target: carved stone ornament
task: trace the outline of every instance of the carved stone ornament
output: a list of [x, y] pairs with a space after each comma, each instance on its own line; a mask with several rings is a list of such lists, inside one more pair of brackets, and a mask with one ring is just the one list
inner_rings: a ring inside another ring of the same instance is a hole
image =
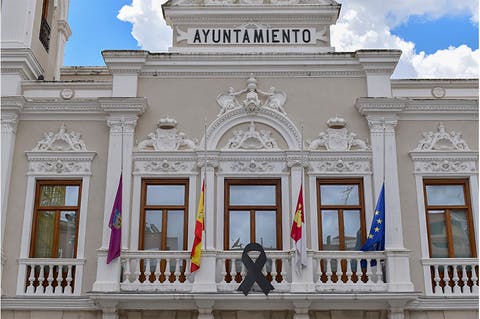
[[171, 172], [184, 171], [186, 168], [186, 164], [179, 161], [170, 161], [164, 160], [162, 161], [152, 161], [145, 164], [145, 171], [152, 171]]
[[321, 132], [317, 138], [312, 141], [308, 140], [306, 141], [309, 149], [314, 150], [325, 149], [329, 151], [369, 150], [370, 148], [364, 140], [356, 137], [358, 136], [354, 133], [349, 133], [347, 128], [345, 128], [346, 122], [343, 118], [337, 117], [332, 118], [327, 121], [328, 128], [325, 132]]
[[84, 141], [80, 139], [81, 134], [74, 132], [67, 132], [64, 122], [57, 133], [52, 132], [44, 133], [44, 136], [42, 140], [40, 140], [32, 151], [87, 151]]
[[226, 144], [223, 148], [223, 150], [279, 150], [278, 145], [271, 135], [271, 131], [267, 130], [262, 130], [258, 131], [256, 130], [254, 122], [252, 121], [249, 126], [248, 132], [241, 129], [233, 132], [233, 137], [228, 140]]
[[69, 88], [66, 88], [60, 91], [60, 95], [63, 99], [68, 100], [72, 99], [74, 96], [74, 90]]
[[270, 163], [265, 161], [263, 162], [258, 162], [252, 159], [251, 161], [236, 162], [232, 164], [232, 169], [233, 171], [244, 172], [261, 172], [270, 171], [274, 168], [273, 167]]
[[48, 162], [48, 161], [40, 163], [38, 169], [39, 171], [48, 172], [65, 173], [78, 172], [82, 171], [83, 168], [81, 163], [72, 161], [70, 162], [59, 160], [55, 161]]
[[353, 161], [344, 161], [340, 159], [339, 160], [333, 161], [322, 161], [318, 166], [319, 171], [322, 172], [355, 172], [364, 171], [365, 169], [365, 163]]
[[445, 150], [451, 150], [466, 151], [470, 150], [468, 146], [462, 137], [462, 134], [453, 130], [449, 133], [447, 132], [443, 123], [439, 123], [437, 132], [430, 131], [426, 131], [422, 134], [423, 138], [419, 141], [417, 146], [415, 150], [418, 151]]
[[226, 93], [222, 93], [217, 96], [217, 102], [220, 108], [220, 112], [217, 116], [219, 117], [228, 112], [240, 108], [244, 108], [250, 112], [254, 112], [260, 108], [268, 108], [285, 115], [286, 113], [283, 107], [286, 101], [287, 96], [285, 92], [276, 90], [275, 87], [271, 87], [267, 92], [258, 89], [256, 80], [252, 73], [247, 81], [247, 87], [239, 91], [235, 91], [234, 87], [229, 87]]
[[182, 132], [178, 132], [176, 128], [177, 121], [167, 117], [159, 120], [155, 133], [148, 134], [148, 138], [138, 143], [137, 148], [140, 151], [144, 150], [165, 151], [193, 150], [197, 149], [197, 139], [190, 139], [186, 138], [186, 134]]

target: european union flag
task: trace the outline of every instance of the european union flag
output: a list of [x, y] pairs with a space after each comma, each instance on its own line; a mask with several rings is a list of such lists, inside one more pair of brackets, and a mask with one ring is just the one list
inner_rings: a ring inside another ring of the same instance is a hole
[[376, 207], [371, 226], [370, 231], [368, 234], [367, 239], [364, 245], [360, 249], [363, 251], [383, 251], [385, 247], [385, 204], [384, 187], [383, 183], [382, 186]]

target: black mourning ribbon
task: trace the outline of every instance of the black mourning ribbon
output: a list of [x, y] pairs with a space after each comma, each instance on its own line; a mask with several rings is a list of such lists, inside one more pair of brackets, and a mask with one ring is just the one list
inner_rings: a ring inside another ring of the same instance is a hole
[[[266, 296], [272, 290], [275, 288], [267, 280], [263, 274], [262, 269], [266, 262], [267, 261], [265, 252], [263, 248], [260, 244], [256, 243], [249, 243], [244, 249], [242, 255], [242, 261], [247, 269], [247, 274], [245, 278], [237, 290], [243, 292], [246, 297], [256, 281]], [[247, 253], [252, 251], [256, 251], [261, 252], [259, 256], [254, 262], [251, 258]]]

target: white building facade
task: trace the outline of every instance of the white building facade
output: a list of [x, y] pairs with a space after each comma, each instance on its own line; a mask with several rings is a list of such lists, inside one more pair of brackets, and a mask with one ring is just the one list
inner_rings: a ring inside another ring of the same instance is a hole
[[[165, 18], [173, 30], [173, 43], [168, 54], [143, 51], [102, 51], [106, 67], [63, 67], [63, 51], [70, 32], [67, 20], [68, 0], [9, 0], [2, 2], [2, 242], [2, 317], [9, 318], [170, 318], [183, 319], [312, 318], [478, 318], [478, 79], [390, 80], [402, 52], [395, 50], [364, 50], [337, 53], [330, 44], [330, 26], [336, 22], [342, 6], [333, 0], [294, 1], [266, 0], [172, 0], [163, 5]], [[267, 260], [261, 271], [274, 288], [267, 296], [254, 287], [247, 297], [237, 289], [248, 273], [241, 261], [242, 249], [252, 241], [264, 246]], [[294, 271], [295, 244], [289, 235], [301, 185], [303, 189], [307, 262], [301, 273]], [[382, 183], [385, 187], [385, 221], [385, 246], [383, 251], [359, 251], [369, 233]], [[109, 222], [121, 174], [122, 178], [121, 256], [106, 264], [110, 235]], [[205, 216], [200, 270], [190, 274], [190, 254], [203, 179], [205, 183]]]

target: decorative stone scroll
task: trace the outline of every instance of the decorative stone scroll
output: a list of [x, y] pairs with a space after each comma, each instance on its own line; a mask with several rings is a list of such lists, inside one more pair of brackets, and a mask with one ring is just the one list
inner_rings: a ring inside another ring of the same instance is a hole
[[329, 128], [325, 132], [321, 132], [317, 138], [312, 141], [308, 140], [306, 141], [309, 149], [314, 150], [325, 149], [329, 151], [332, 151], [369, 150], [370, 148], [364, 140], [357, 137], [356, 133], [349, 133], [347, 128], [345, 128], [347, 122], [342, 118], [337, 116], [326, 121]]
[[223, 148], [223, 150], [279, 150], [278, 144], [271, 135], [271, 131], [267, 130], [262, 130], [258, 131], [256, 130], [254, 122], [252, 121], [249, 126], [248, 132], [241, 129], [233, 132], [233, 137], [228, 140], [226, 144]]
[[430, 131], [426, 131], [422, 134], [423, 138], [419, 141], [415, 151], [424, 151], [439, 150], [443, 151], [448, 150], [467, 151], [470, 150], [468, 146], [462, 137], [462, 134], [458, 132], [453, 130], [449, 133], [447, 132], [443, 123], [439, 123], [438, 127], [437, 132]]
[[155, 133], [148, 134], [148, 138], [138, 143], [137, 148], [140, 151], [144, 150], [165, 151], [193, 150], [197, 149], [198, 139], [190, 139], [186, 138], [186, 134], [182, 132], [178, 132], [176, 128], [177, 121], [167, 117], [159, 120]]
[[39, 141], [35, 147], [32, 151], [86, 151], [86, 147], [84, 141], [80, 139], [81, 134], [72, 131], [72, 132], [67, 133], [66, 128], [63, 122], [61, 126], [57, 133], [51, 132], [44, 133], [43, 139]]
[[286, 101], [287, 96], [285, 92], [276, 90], [276, 88], [272, 87], [266, 92], [265, 92], [257, 88], [257, 81], [252, 73], [247, 81], [247, 87], [239, 91], [235, 91], [234, 87], [229, 87], [226, 93], [219, 94], [217, 98], [217, 102], [220, 107], [220, 111], [217, 116], [219, 117], [228, 112], [236, 109], [243, 108], [250, 112], [254, 112], [260, 108], [268, 108], [285, 115], [286, 113], [283, 107]]

